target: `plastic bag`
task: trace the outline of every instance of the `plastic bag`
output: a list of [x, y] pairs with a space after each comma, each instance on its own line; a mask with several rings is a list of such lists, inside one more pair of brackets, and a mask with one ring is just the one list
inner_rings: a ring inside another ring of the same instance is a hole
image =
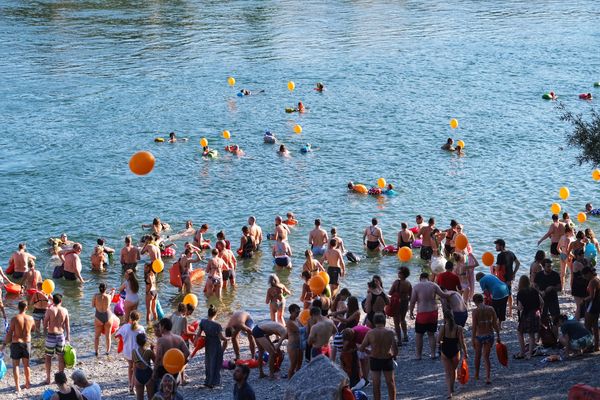
[[73, 368], [77, 362], [76, 351], [70, 344], [66, 344], [64, 348], [64, 356], [65, 366], [69, 368]]
[[123, 297], [121, 297], [114, 307], [114, 314], [118, 316], [123, 316], [125, 312], [124, 309], [124, 302]]
[[463, 358], [461, 365], [458, 371], [458, 379], [461, 384], [467, 384], [469, 380], [469, 373], [468, 364], [465, 358]]
[[506, 345], [500, 342], [499, 341], [496, 345], [496, 352], [499, 363], [504, 366], [508, 366], [508, 353]]
[[0, 354], [2, 354], [2, 358], [0, 358], [0, 380], [5, 376], [7, 372], [7, 368], [3, 358], [3, 353], [1, 353]]
[[431, 269], [433, 273], [438, 274], [442, 273], [445, 271], [445, 267], [447, 260], [442, 256], [436, 257], [438, 256], [433, 256], [431, 259]]

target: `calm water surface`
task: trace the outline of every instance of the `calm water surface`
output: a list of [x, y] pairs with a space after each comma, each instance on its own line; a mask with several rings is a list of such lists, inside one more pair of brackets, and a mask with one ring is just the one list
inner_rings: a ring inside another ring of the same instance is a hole
[[[279, 275], [298, 297], [301, 287], [298, 275], [312, 220], [320, 216], [326, 229], [336, 225], [348, 248], [360, 254], [362, 231], [376, 215], [388, 239], [394, 239], [401, 221], [412, 223], [417, 213], [436, 216], [442, 228], [454, 217], [464, 224], [477, 254], [493, 249], [492, 240], [501, 236], [527, 265], [549, 219], [549, 204], [558, 200], [558, 187], [569, 186], [572, 197], [562, 207], [575, 215], [587, 201], [598, 201], [589, 168], [574, 166], [574, 151], [562, 149], [566, 127], [560, 123], [553, 103], [540, 100], [542, 92], [555, 90], [570, 109], [586, 113], [591, 105], [578, 100], [576, 94], [593, 90], [591, 83], [600, 80], [600, 12], [595, 1], [384, 2], [380, 1], [228, 1], [3, 1], [0, 5], [0, 76], [0, 160], [1, 243], [0, 256], [3, 266], [19, 241], [26, 241], [45, 277], [51, 274], [46, 239], [64, 232], [84, 245], [84, 278], [92, 280], [82, 288], [60, 280], [57, 287], [70, 296], [66, 303], [84, 324], [93, 316], [88, 304], [99, 280], [117, 286], [121, 280], [120, 265], [103, 274], [90, 273], [89, 256], [96, 237], [105, 237], [111, 247], [120, 248], [124, 235], [142, 236], [141, 226], [157, 215], [180, 231], [186, 219], [211, 224], [211, 234], [223, 228], [235, 245], [248, 215], [255, 214], [266, 232], [273, 231], [273, 216], [293, 211], [302, 223], [291, 236], [295, 270]], [[273, 272], [271, 256], [265, 253], [260, 258], [239, 264], [238, 290], [224, 297], [222, 311], [246, 308], [259, 317], [268, 315], [264, 300], [268, 274]], [[399, 264], [395, 257], [376, 257], [351, 266], [343, 284], [362, 297], [371, 274], [381, 274], [388, 288]], [[349, 179], [373, 183], [381, 176], [396, 185], [399, 196], [380, 199], [360, 197], [346, 193], [345, 184]], [[227, 128], [248, 157], [202, 160], [198, 140], [204, 136], [219, 150], [226, 144], [219, 133]], [[143, 149], [153, 151], [158, 160], [152, 175], [137, 178], [126, 167], [130, 154]], [[273, 146], [262, 144], [262, 133], [269, 128], [293, 151], [290, 159], [279, 158]], [[466, 157], [460, 159], [437, 150], [449, 135], [466, 142]], [[153, 139], [174, 130], [191, 141], [174, 145], [152, 143]], [[175, 303], [175, 292], [163, 276], [161, 300]], [[283, 113], [300, 99], [311, 110], [303, 115]], [[265, 94], [243, 98], [234, 95], [240, 88], [265, 89]], [[299, 154], [300, 146], [308, 141], [318, 148], [312, 155]], [[316, 81], [324, 81], [328, 90], [321, 95], [312, 90]], [[452, 133], [447, 120], [458, 117], [460, 128]], [[294, 79], [297, 88], [292, 94], [286, 89], [286, 82]], [[238, 79], [234, 89], [226, 86], [227, 75]], [[300, 136], [291, 131], [297, 122], [305, 129]], [[411, 268], [416, 276], [422, 266], [415, 260]]]

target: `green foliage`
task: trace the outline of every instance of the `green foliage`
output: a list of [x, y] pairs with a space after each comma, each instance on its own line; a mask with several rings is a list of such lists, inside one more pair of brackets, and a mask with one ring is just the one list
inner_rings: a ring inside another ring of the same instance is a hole
[[579, 165], [586, 164], [590, 164], [594, 167], [600, 166], [600, 114], [592, 108], [590, 121], [585, 120], [582, 114], [574, 114], [566, 109], [564, 105], [560, 104], [558, 108], [561, 112], [560, 120], [571, 124], [573, 129], [567, 136], [568, 144], [573, 147], [578, 148], [580, 152], [576, 159]]

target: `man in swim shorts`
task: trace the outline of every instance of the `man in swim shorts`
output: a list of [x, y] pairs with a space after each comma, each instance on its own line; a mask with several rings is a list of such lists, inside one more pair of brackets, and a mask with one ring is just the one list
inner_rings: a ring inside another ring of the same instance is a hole
[[276, 240], [280, 237], [282, 241], [287, 242], [288, 236], [289, 232], [290, 234], [290, 229], [287, 224], [283, 224], [283, 221], [281, 216], [276, 216], [275, 219], [275, 230], [274, 237], [271, 237], [272, 240]]
[[256, 344], [253, 336], [252, 335], [252, 329], [254, 328], [255, 324], [250, 314], [244, 311], [236, 311], [231, 316], [225, 328], [225, 337], [231, 337], [232, 344], [234, 351], [236, 360], [240, 358], [240, 351], [238, 337], [240, 332], [244, 332], [248, 338], [251, 356], [255, 355], [255, 350]]
[[333, 296], [337, 290], [339, 286], [339, 277], [345, 275], [345, 264], [342, 252], [336, 247], [338, 243], [336, 239], [331, 239], [329, 243], [329, 248], [325, 252], [323, 256], [323, 260], [328, 264], [327, 271], [330, 278], [330, 283], [332, 294]]
[[256, 219], [253, 215], [248, 218], [248, 227], [250, 235], [253, 237], [254, 241], [255, 250], [258, 250], [261, 243], [262, 243], [263, 239], [263, 235], [261, 227], [257, 224], [256, 223]]
[[13, 373], [17, 394], [21, 394], [21, 389], [19, 379], [19, 366], [21, 359], [23, 362], [25, 381], [25, 388], [30, 389], [30, 374], [29, 361], [31, 354], [31, 331], [34, 326], [34, 322], [31, 316], [26, 315], [27, 303], [21, 300], [18, 304], [18, 309], [19, 313], [12, 318], [6, 336], [4, 343], [2, 347], [2, 353], [5, 349], [7, 343], [10, 343], [10, 356], [13, 366]]
[[124, 242], [125, 244], [120, 253], [120, 262], [122, 266], [123, 270], [131, 269], [135, 271], [137, 263], [140, 259], [140, 249], [132, 244], [132, 239], [129, 235], [125, 237]]
[[77, 280], [82, 283], [86, 283], [85, 282], [81, 275], [82, 265], [80, 257], [82, 250], [82, 245], [76, 242], [73, 246], [72, 250], [68, 251], [64, 255], [64, 278], [67, 280], [73, 281]]
[[363, 236], [363, 244], [371, 251], [377, 251], [381, 248], [386, 247], [385, 242], [383, 237], [382, 230], [377, 226], [378, 222], [377, 218], [373, 218], [370, 226], [365, 229]]
[[63, 354], [66, 342], [68, 342], [70, 337], [70, 327], [68, 310], [62, 306], [62, 294], [53, 294], [52, 299], [54, 306], [49, 308], [46, 312], [43, 322], [44, 331], [46, 332], [45, 351], [45, 363], [46, 377], [45, 384], [50, 384], [50, 378], [52, 359], [57, 354], [59, 372], [63, 372], [65, 367], [65, 362]]
[[317, 307], [311, 307], [310, 312], [311, 325], [307, 343], [311, 347], [311, 359], [312, 359], [320, 355], [329, 353], [329, 343], [333, 336], [337, 333], [337, 329], [333, 321], [327, 318], [323, 318], [321, 314], [321, 309]]
[[[270, 321], [265, 321], [254, 326], [252, 330], [252, 335], [254, 338], [258, 347], [259, 353], [259, 365], [260, 377], [262, 378], [266, 377], [263, 368], [263, 358], [265, 351], [269, 353], [269, 377], [273, 379], [275, 371], [275, 355], [277, 352], [276, 348], [279, 348], [286, 336], [286, 328], [278, 323]], [[275, 335], [278, 341], [276, 345], [274, 346], [270, 338], [271, 335]]]
[[394, 330], [385, 327], [386, 323], [386, 318], [384, 314], [380, 313], [376, 313], [373, 319], [375, 327], [368, 331], [363, 341], [359, 347], [359, 351], [364, 352], [370, 345], [369, 363], [373, 385], [373, 395], [374, 400], [381, 400], [381, 373], [383, 372], [388, 390], [388, 399], [396, 399], [396, 390], [394, 376], [394, 361], [398, 354], [398, 349]]
[[326, 231], [321, 227], [321, 219], [316, 219], [314, 223], [316, 227], [310, 231], [308, 241], [314, 256], [317, 257], [323, 256], [325, 252], [328, 239], [328, 235]]
[[26, 245], [25, 243], [19, 243], [17, 251], [12, 254], [9, 260], [9, 265], [14, 265], [13, 279], [18, 280], [22, 278], [27, 271], [28, 267], [28, 263], [30, 259], [35, 261], [36, 257], [31, 254], [27, 252]]
[[218, 256], [220, 258], [224, 261], [224, 268], [222, 272], [223, 280], [223, 287], [225, 290], [229, 281], [232, 287], [236, 287], [235, 278], [237, 263], [237, 261], [232, 251], [226, 248], [226, 240], [218, 240], [215, 245], [219, 253]]
[[413, 286], [410, 302], [410, 315], [411, 319], [415, 319], [414, 311], [415, 305], [418, 305], [415, 326], [416, 338], [415, 342], [416, 346], [416, 359], [420, 360], [422, 355], [423, 343], [423, 335], [427, 332], [430, 346], [430, 355], [432, 359], [436, 358], [436, 341], [435, 332], [437, 331], [438, 311], [438, 306], [436, 300], [436, 295], [447, 299], [450, 295], [443, 292], [439, 286], [429, 280], [429, 274], [425, 272], [421, 273], [419, 282]]
[[435, 228], [435, 220], [432, 216], [431, 218], [429, 218], [427, 226], [421, 227], [419, 231], [418, 235], [422, 240], [422, 246], [420, 250], [420, 258], [427, 261], [431, 259], [433, 252], [431, 235]]
[[551, 244], [550, 251], [553, 256], [559, 256], [558, 245], [559, 240], [565, 233], [565, 223], [560, 222], [558, 214], [552, 214], [552, 222], [546, 234], [539, 239], [537, 243], [538, 247], [545, 239], [550, 238], [551, 240]]

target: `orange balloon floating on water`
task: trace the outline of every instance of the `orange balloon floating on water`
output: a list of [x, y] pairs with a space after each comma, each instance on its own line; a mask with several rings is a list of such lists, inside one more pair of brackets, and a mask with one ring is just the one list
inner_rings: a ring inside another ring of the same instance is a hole
[[559, 191], [559, 197], [563, 200], [567, 200], [570, 195], [569, 189], [566, 187], [561, 187]]
[[297, 125], [294, 125], [293, 129], [296, 134], [298, 134], [302, 133], [302, 128], [299, 124], [295, 124]]
[[171, 348], [164, 354], [163, 359], [163, 367], [171, 374], [175, 374], [181, 372], [185, 364], [185, 357], [181, 350], [175, 348]]
[[595, 181], [599, 181], [600, 179], [600, 170], [598, 169], [596, 169], [592, 171], [592, 177]]
[[209, 146], [208, 145], [208, 140], [206, 138], [202, 138], [200, 141], [200, 145], [203, 147]]
[[484, 265], [489, 266], [493, 265], [494, 261], [494, 255], [490, 252], [485, 252], [482, 256], [482, 261]]
[[587, 215], [585, 213], [581, 212], [577, 214], [577, 219], [579, 223], [583, 223], [586, 222], [587, 218]]
[[411, 260], [413, 255], [412, 251], [410, 247], [400, 247], [402, 248], [398, 249], [397, 256], [402, 262], [407, 262]]
[[462, 233], [458, 235], [457, 236], [455, 240], [455, 247], [459, 250], [463, 250], [467, 247], [468, 243], [468, 238]]
[[231, 135], [229, 131], [228, 130], [224, 130], [222, 134], [225, 139], [230, 139]]
[[155, 157], [150, 152], [146, 151], [141, 151], [136, 153], [130, 158], [129, 165], [130, 170], [135, 174], [140, 175], [145, 175], [151, 172], [154, 167], [155, 161]]
[[453, 117], [450, 121], [450, 126], [452, 129], [456, 129], [458, 126], [458, 120], [454, 118]]
[[559, 214], [561, 210], [561, 208], [560, 204], [556, 203], [553, 203], [550, 208], [551, 212], [554, 214]]
[[384, 188], [385, 188], [387, 184], [386, 180], [382, 177], [383, 178], [379, 178], [377, 182], [378, 187], [383, 189]]

